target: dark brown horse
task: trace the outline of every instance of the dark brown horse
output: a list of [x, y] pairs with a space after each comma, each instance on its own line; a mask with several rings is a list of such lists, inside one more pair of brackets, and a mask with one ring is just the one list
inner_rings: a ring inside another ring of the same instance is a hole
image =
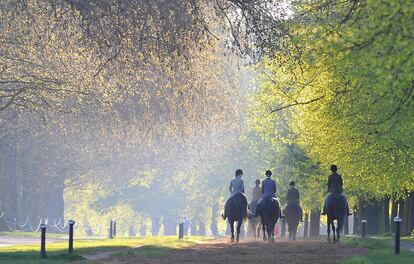
[[298, 227], [302, 212], [302, 209], [299, 204], [295, 203], [288, 203], [284, 210], [284, 213], [288, 227], [289, 237], [289, 239], [296, 240], [297, 229]]
[[[332, 226], [333, 236], [333, 243], [339, 242], [340, 238], [340, 233], [343, 227], [345, 218], [347, 214], [347, 201], [345, 196], [339, 193], [330, 193], [327, 197], [327, 226], [328, 242], [331, 242], [330, 233]], [[334, 223], [335, 219], [337, 223], [336, 228]]]
[[247, 199], [245, 195], [241, 193], [238, 193], [233, 196], [229, 198], [226, 204], [225, 211], [225, 218], [226, 216], [229, 223], [231, 231], [231, 242], [234, 242], [235, 238], [234, 229], [234, 223], [237, 222], [236, 242], [239, 242], [240, 229], [244, 219], [247, 217]]

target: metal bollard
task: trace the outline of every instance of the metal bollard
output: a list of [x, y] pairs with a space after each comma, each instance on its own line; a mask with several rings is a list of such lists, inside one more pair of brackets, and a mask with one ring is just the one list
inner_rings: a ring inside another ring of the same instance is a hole
[[113, 220], [110, 220], [109, 234], [109, 238], [112, 239], [113, 239]]
[[47, 226], [45, 224], [41, 224], [40, 228], [41, 228], [41, 258], [46, 258], [46, 230]]
[[70, 220], [68, 221], [69, 227], [69, 239], [68, 254], [73, 254], [73, 235], [74, 231], [73, 229], [75, 222], [76, 221]]
[[365, 238], [366, 236], [366, 220], [361, 220], [362, 224], [362, 238]]
[[178, 238], [181, 239], [183, 238], [183, 232], [184, 234], [183, 229], [183, 223], [181, 222], [179, 222], [179, 227]]
[[113, 221], [113, 235], [116, 239], [116, 221]]
[[394, 217], [394, 221], [396, 225], [395, 234], [395, 254], [400, 254], [400, 240], [401, 226], [402, 220], [401, 218], [397, 216], [398, 217]]

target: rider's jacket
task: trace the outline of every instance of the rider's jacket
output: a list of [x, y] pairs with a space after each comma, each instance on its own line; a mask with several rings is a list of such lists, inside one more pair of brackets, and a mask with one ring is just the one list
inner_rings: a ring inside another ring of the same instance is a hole
[[293, 186], [289, 188], [287, 194], [287, 203], [290, 204], [299, 204], [299, 201], [300, 197], [298, 189], [295, 187]]
[[269, 196], [275, 197], [276, 191], [276, 182], [273, 180], [269, 178], [266, 178], [262, 183], [262, 197]]
[[241, 177], [237, 177], [233, 179], [232, 179], [230, 183], [229, 190], [232, 196], [238, 193], [243, 193], [245, 192], [244, 183]]
[[335, 172], [329, 176], [328, 181], [328, 192], [333, 193], [342, 193], [343, 191], [343, 183], [342, 176], [339, 174]]

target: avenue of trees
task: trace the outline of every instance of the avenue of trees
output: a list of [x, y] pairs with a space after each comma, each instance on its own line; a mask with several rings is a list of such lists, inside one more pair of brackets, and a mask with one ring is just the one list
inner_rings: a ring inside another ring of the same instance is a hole
[[185, 215], [191, 219], [193, 233], [204, 234], [208, 228], [214, 235], [225, 228], [225, 223], [217, 220], [228, 195], [228, 184], [236, 168], [243, 168], [248, 195], [255, 179], [262, 178], [264, 170], [271, 169], [278, 184], [278, 196], [283, 204], [289, 181], [295, 180], [301, 192], [301, 200], [311, 227], [310, 234], [319, 234], [320, 211], [331, 164], [337, 164], [344, 179], [344, 189], [356, 218], [354, 231], [358, 231], [360, 219], [368, 219], [368, 233], [384, 233], [392, 231], [392, 218], [399, 214], [403, 219], [403, 233], [408, 236], [414, 228], [414, 82], [413, 76], [414, 62], [412, 40], [414, 9], [411, 1], [327, 0], [314, 1], [250, 0], [150, 0], [138, 1], [94, 0], [1, 0], [0, 8], [0, 216], [0, 229], [5, 231], [14, 219], [21, 223], [28, 217], [34, 227], [40, 219], [52, 221], [76, 219], [82, 233], [90, 227], [95, 233], [106, 234], [109, 218], [117, 219], [121, 233], [126, 235], [132, 225], [141, 234], [175, 234], [177, 222]]

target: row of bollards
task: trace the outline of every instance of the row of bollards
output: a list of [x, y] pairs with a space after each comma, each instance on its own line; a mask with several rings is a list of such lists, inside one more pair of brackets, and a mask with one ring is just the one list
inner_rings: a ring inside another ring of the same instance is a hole
[[[46, 233], [47, 225], [43, 224], [40, 225], [41, 233], [41, 250], [40, 252], [41, 258], [46, 258]], [[69, 254], [73, 254], [73, 227], [75, 223], [75, 221], [71, 220], [68, 221], [69, 227], [69, 239], [68, 252]]]
[[[394, 217], [394, 222], [396, 226], [395, 233], [395, 245], [394, 250], [395, 254], [400, 254], [400, 246], [401, 226], [402, 220], [401, 218], [397, 216], [398, 217]], [[365, 220], [361, 220], [362, 226], [362, 230], [361, 237], [364, 238], [366, 237], [366, 229], [367, 221]]]

